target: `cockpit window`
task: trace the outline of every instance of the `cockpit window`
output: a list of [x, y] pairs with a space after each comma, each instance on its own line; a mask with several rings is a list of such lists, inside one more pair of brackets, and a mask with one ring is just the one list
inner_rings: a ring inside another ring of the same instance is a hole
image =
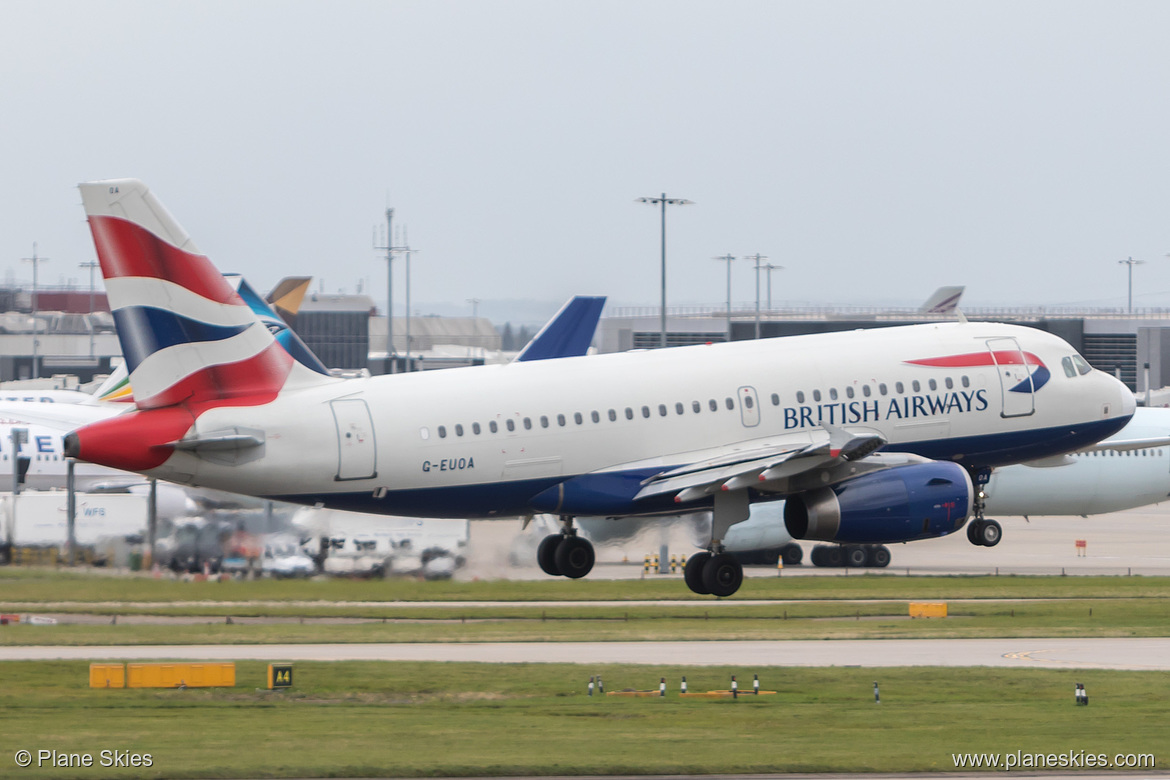
[[1077, 376], [1076, 368], [1074, 366], [1072, 357], [1067, 357], [1062, 358], [1062, 367], [1067, 377], [1073, 378]]
[[1079, 354], [1073, 356], [1073, 361], [1077, 368], [1078, 371], [1082, 376], [1092, 371], [1092, 367]]

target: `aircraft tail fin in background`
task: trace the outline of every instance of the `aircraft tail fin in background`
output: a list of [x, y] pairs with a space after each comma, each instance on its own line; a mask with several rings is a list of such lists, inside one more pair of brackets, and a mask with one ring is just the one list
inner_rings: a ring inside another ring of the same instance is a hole
[[282, 278], [269, 293], [265, 299], [282, 319], [292, 328], [295, 324], [295, 318], [312, 281], [312, 276], [293, 276]]
[[130, 179], [86, 183], [79, 185], [138, 408], [153, 409], [183, 404], [220, 405], [256, 405], [273, 400], [294, 374], [312, 376], [283, 349], [269, 330], [142, 182]]
[[952, 314], [956, 312], [960, 300], [965, 290], [965, 286], [944, 286], [935, 291], [919, 309], [919, 313], [930, 314]]
[[[304, 283], [300, 295], [284, 296], [284, 305], [266, 302], [243, 277], [237, 274], [224, 274], [227, 280], [253, 312], [275, 337], [277, 342], [299, 363], [320, 374], [329, 375], [328, 369], [291, 328], [286, 319], [295, 319], [302, 300], [304, 291], [312, 277], [299, 277]], [[268, 297], [281, 300], [276, 294], [282, 285], [291, 279], [287, 278], [282, 280]], [[278, 311], [273, 311], [273, 306], [277, 307]]]
[[605, 296], [576, 296], [563, 305], [557, 313], [537, 334], [514, 359], [515, 363], [556, 358], [580, 356], [587, 354], [606, 300]]

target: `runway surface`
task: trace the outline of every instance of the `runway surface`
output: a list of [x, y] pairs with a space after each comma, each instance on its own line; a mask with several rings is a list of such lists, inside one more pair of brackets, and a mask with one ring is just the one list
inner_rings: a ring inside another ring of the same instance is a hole
[[566, 663], [716, 666], [792, 666], [811, 667], [970, 666], [1130, 670], [1170, 670], [1170, 638], [1128, 638], [1022, 639], [818, 640], [761, 641], [500, 643], [310, 644], [150, 646], [26, 646], [0, 647], [0, 660], [143, 660], [250, 660], [327, 661], [350, 660], [515, 663]]

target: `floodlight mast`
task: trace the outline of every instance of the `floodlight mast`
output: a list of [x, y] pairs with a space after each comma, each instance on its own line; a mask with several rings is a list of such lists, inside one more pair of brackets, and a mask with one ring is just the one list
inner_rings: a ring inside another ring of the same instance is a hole
[[665, 192], [659, 197], [645, 197], [637, 198], [636, 202], [654, 205], [661, 205], [661, 305], [660, 322], [661, 328], [660, 347], [666, 347], [666, 223], [666, 206], [671, 205], [692, 205], [692, 201], [679, 198], [668, 198]]
[[22, 258], [22, 262], [31, 262], [33, 269], [33, 281], [31, 305], [32, 305], [33, 333], [32, 379], [39, 378], [40, 369], [39, 346], [38, 289], [38, 268], [40, 263], [48, 261], [49, 258], [39, 256], [37, 252], [37, 243], [33, 242], [33, 255], [29, 258]]
[[761, 335], [760, 314], [760, 271], [763, 266], [760, 262], [769, 258], [757, 253], [753, 255], [746, 256], [746, 259], [754, 260], [756, 296], [755, 305], [755, 339], [759, 339]]
[[726, 318], [727, 340], [731, 342], [732, 320], [732, 300], [731, 273], [732, 263], [737, 258], [729, 253], [723, 256], [718, 256], [711, 258], [713, 259], [727, 263], [727, 305]]
[[1133, 311], [1132, 280], [1133, 266], [1142, 264], [1146, 261], [1136, 260], [1129, 256], [1126, 260], [1117, 261], [1121, 264], [1128, 266], [1128, 313], [1132, 315]]

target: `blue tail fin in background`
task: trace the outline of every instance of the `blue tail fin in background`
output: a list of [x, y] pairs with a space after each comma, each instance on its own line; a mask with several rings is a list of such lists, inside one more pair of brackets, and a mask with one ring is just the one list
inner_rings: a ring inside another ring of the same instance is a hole
[[591, 344], [606, 300], [605, 296], [576, 296], [568, 301], [515, 358], [514, 363], [586, 355]]

